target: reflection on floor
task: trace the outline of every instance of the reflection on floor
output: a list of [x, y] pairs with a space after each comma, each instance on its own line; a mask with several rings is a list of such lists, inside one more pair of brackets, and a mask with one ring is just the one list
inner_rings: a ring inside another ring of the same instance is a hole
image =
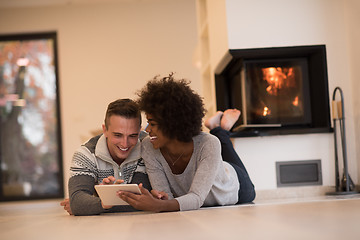
[[9, 202], [0, 204], [0, 240], [28, 239], [38, 239], [117, 239], [122, 240], [129, 239], [133, 240], [140, 239], [172, 240], [183, 239], [234, 239], [324, 239], [328, 240], [335, 239], [359, 239], [360, 233], [360, 194], [344, 196], [326, 196], [308, 199], [301, 199], [269, 202], [263, 201], [248, 205], [205, 208], [194, 211], [166, 213], [155, 213], [144, 212], [107, 214], [96, 216], [77, 217], [68, 215], [59, 205], [60, 200], [20, 202]]

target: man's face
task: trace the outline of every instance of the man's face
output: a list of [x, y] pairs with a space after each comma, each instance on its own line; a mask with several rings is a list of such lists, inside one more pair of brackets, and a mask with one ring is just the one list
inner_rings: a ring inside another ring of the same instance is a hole
[[131, 151], [137, 143], [139, 135], [140, 129], [140, 122], [139, 118], [132, 118], [128, 119], [124, 117], [116, 115], [112, 115], [108, 120], [108, 126], [107, 130], [104, 124], [103, 127], [103, 133], [107, 139], [107, 143], [108, 149], [113, 160], [119, 164], [119, 165], [127, 158]]

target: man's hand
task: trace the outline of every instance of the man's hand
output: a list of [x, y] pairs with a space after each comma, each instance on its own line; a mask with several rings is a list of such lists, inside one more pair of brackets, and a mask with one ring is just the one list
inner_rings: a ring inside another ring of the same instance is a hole
[[73, 215], [70, 207], [70, 202], [68, 198], [64, 199], [64, 200], [60, 202], [60, 205], [64, 207], [64, 211], [65, 210], [70, 214], [68, 215]]
[[[110, 176], [108, 177], [103, 179], [102, 183], [100, 184], [103, 185], [116, 184], [120, 184], [124, 182], [124, 180], [118, 179], [117, 180], [114, 176]], [[103, 205], [103, 203], [101, 202], [103, 210], [104, 209], [108, 209], [114, 206]]]
[[124, 182], [124, 180], [119, 179], [115, 180], [117, 179], [113, 176], [109, 176], [109, 177], [103, 179], [102, 183], [100, 183], [104, 185], [109, 184], [120, 184]]

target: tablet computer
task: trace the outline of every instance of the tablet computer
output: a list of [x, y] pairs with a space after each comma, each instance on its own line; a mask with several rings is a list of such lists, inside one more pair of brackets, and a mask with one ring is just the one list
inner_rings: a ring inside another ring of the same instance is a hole
[[99, 196], [104, 206], [105, 205], [110, 205], [108, 206], [117, 205], [130, 205], [116, 195], [117, 191], [121, 190], [122, 191], [127, 191], [132, 192], [137, 194], [141, 194], [140, 187], [136, 184], [112, 184], [108, 185], [95, 185], [95, 189]]

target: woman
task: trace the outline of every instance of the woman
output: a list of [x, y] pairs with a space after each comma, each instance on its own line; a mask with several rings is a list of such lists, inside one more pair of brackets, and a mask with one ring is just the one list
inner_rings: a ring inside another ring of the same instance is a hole
[[190, 210], [197, 209], [203, 206], [211, 206], [226, 205], [251, 202], [255, 197], [254, 187], [243, 164], [233, 148], [228, 132], [239, 117], [240, 112], [234, 109], [218, 112], [204, 123], [209, 128], [211, 134], [201, 132], [203, 118], [205, 111], [201, 97], [190, 88], [188, 82], [184, 80], [175, 80], [172, 75], [161, 79], [156, 77], [145, 86], [139, 93], [139, 108], [145, 112], [148, 123], [147, 131], [150, 135], [142, 141], [142, 154], [153, 190], [150, 194], [146, 189], [140, 188], [143, 194], [138, 195], [127, 192], [119, 192], [118, 196], [137, 209], [156, 212], [169, 211]]

